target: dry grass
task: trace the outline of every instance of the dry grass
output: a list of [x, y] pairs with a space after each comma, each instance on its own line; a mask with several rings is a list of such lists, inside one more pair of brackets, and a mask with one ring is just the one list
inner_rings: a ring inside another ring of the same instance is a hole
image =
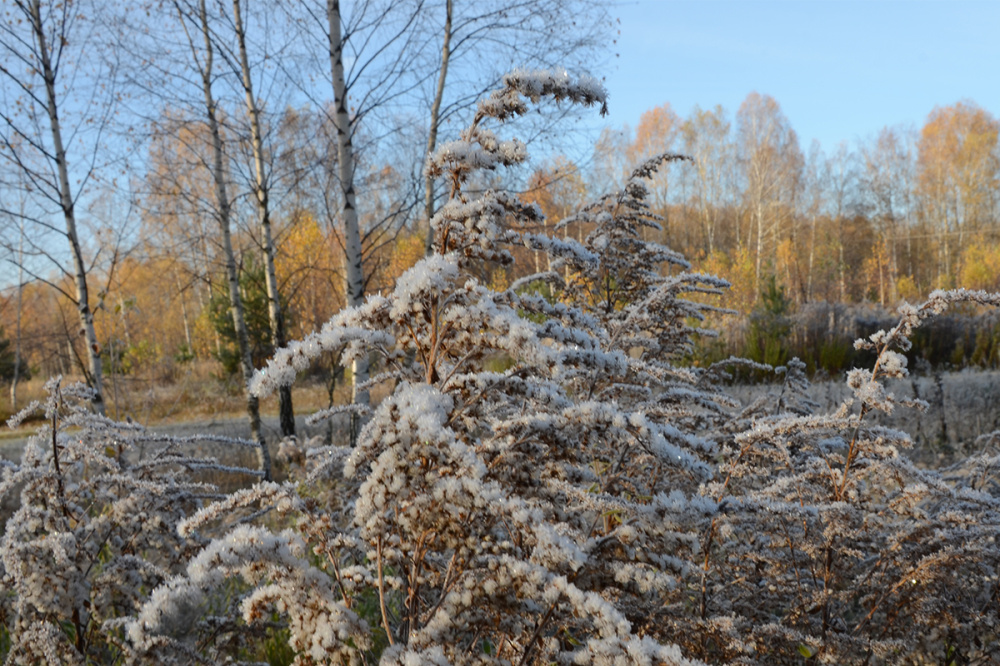
[[[220, 422], [245, 418], [246, 402], [237, 379], [222, 380], [217, 376], [218, 366], [210, 362], [190, 364], [173, 382], [156, 381], [130, 376], [113, 376], [105, 378], [105, 396], [108, 416], [116, 420], [129, 419], [150, 427], [196, 422]], [[297, 414], [307, 415], [328, 406], [329, 397], [322, 381], [303, 381], [293, 385], [293, 403]], [[27, 381], [20, 381], [18, 387], [18, 408], [25, 408], [31, 401], [44, 399], [43, 386], [47, 378], [37, 377]], [[0, 426], [0, 441], [25, 438], [34, 431], [36, 425], [29, 420], [16, 430]], [[8, 385], [0, 396], [0, 423], [8, 419], [13, 412]], [[266, 419], [278, 416], [277, 397], [271, 397], [260, 402], [261, 414]], [[334, 394], [335, 404], [349, 401], [349, 386], [338, 385]], [[64, 382], [82, 381], [83, 377], [65, 377]]]
[[[967, 455], [976, 449], [975, 438], [1000, 428], [1000, 371], [964, 371], [916, 377], [894, 383], [890, 388], [901, 398], [921, 397], [931, 404], [924, 414], [903, 408], [882, 420], [885, 424], [910, 432], [916, 441], [918, 458], [932, 464], [946, 464], [956, 455]], [[118, 421], [128, 418], [153, 428], [163, 428], [181, 434], [194, 434], [198, 432], [244, 436], [245, 402], [236, 380], [224, 381], [218, 378], [215, 364], [192, 364], [173, 382], [153, 382], [132, 377], [110, 377], [106, 384], [107, 414]], [[293, 400], [296, 413], [303, 417], [328, 406], [328, 396], [322, 381], [298, 381], [293, 387]], [[810, 392], [813, 399], [820, 403], [822, 411], [833, 411], [848, 394], [843, 380], [815, 382]], [[261, 411], [268, 441], [276, 440], [277, 398], [273, 396], [261, 402]], [[43, 377], [19, 383], [19, 407], [43, 398]], [[36, 424], [29, 421], [16, 430], [0, 427], [0, 445], [24, 439], [34, 431]], [[12, 413], [8, 386], [0, 398], [0, 423]], [[349, 385], [337, 385], [334, 398], [338, 405], [350, 401]], [[745, 401], [759, 389], [748, 386], [734, 386], [733, 393]], [[315, 428], [300, 429], [303, 436], [315, 435], [326, 427], [321, 425]], [[380, 399], [382, 391], [374, 390], [373, 401]], [[80, 381], [70, 376], [66, 381]]]
[[[984, 445], [976, 441], [978, 437], [1000, 429], [1000, 371], [963, 370], [959, 372], [935, 373], [887, 382], [887, 389], [901, 399], [919, 398], [928, 402], [928, 409], [923, 412], [901, 406], [891, 414], [873, 414], [872, 418], [885, 425], [909, 433], [914, 441], [913, 459], [933, 467], [952, 464], [959, 459], [976, 453]], [[816, 381], [809, 391], [809, 396], [820, 405], [819, 413], [833, 412], [851, 394], [842, 377], [834, 380]], [[760, 394], [760, 387], [748, 385], [731, 386], [733, 395], [745, 403]], [[775, 384], [768, 389], [773, 393], [780, 391], [780, 385]]]
[[[241, 438], [249, 438], [245, 399], [237, 382], [219, 380], [217, 366], [211, 363], [189, 365], [184, 373], [171, 382], [154, 382], [132, 377], [108, 377], [104, 386], [108, 417], [117, 420], [129, 419], [162, 433], [177, 436], [218, 435]], [[311, 426], [305, 426], [305, 417], [329, 405], [329, 397], [322, 377], [311, 381], [299, 381], [292, 386], [296, 421], [296, 431], [300, 441], [316, 436], [335, 443], [345, 443], [350, 428], [346, 415]], [[29, 420], [13, 430], [1, 424], [10, 416], [11, 408], [8, 389], [0, 400], [0, 458], [18, 460], [25, 440], [37, 430], [39, 417]], [[278, 404], [276, 395], [261, 401], [262, 433], [274, 458], [281, 437], [278, 422]], [[195, 454], [215, 456], [227, 464], [257, 468], [257, 462], [253, 452], [233, 450], [229, 447], [196, 446]], [[43, 400], [45, 379], [37, 378], [19, 383], [18, 406], [22, 409], [33, 400]], [[339, 381], [334, 393], [334, 404], [347, 404], [350, 400], [350, 386]], [[373, 402], [377, 403], [387, 394], [388, 386], [375, 386], [371, 392]], [[204, 479], [230, 487], [234, 479]], [[82, 381], [81, 377], [66, 377], [63, 382]], [[243, 485], [253, 479], [236, 479], [237, 485]]]
[[[109, 416], [119, 420], [127, 417], [147, 425], [225, 418], [237, 418], [245, 414], [246, 405], [239, 379], [235, 377], [224, 379], [217, 377], [217, 364], [206, 362], [201, 364], [192, 363], [172, 382], [156, 382], [130, 377], [114, 377], [106, 380], [105, 391]], [[299, 382], [293, 389], [293, 401], [297, 412], [310, 413], [327, 405], [328, 398], [325, 387], [319, 382]], [[276, 415], [278, 410], [276, 397], [262, 401], [260, 407], [263, 416]], [[334, 398], [339, 402], [348, 397], [347, 387], [338, 386]]]

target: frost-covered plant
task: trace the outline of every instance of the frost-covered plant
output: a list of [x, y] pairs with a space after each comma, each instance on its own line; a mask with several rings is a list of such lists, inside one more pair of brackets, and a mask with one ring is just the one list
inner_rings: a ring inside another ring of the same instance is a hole
[[778, 414], [759, 414], [728, 443], [718, 478], [705, 486], [705, 494], [718, 502], [718, 512], [705, 531], [704, 578], [696, 623], [677, 615], [665, 617], [674, 632], [685, 632], [689, 653], [713, 661], [768, 664], [801, 663], [803, 656], [825, 663], [991, 663], [998, 645], [998, 567], [1000, 556], [994, 542], [1000, 527], [1000, 500], [972, 476], [948, 482], [938, 473], [916, 467], [901, 451], [912, 444], [907, 434], [874, 424], [870, 416], [875, 411], [891, 412], [898, 406], [918, 406], [893, 397], [886, 380], [905, 377], [910, 334], [923, 321], [955, 302], [1000, 305], [1000, 296], [959, 290], [935, 293], [920, 307], [902, 306], [898, 325], [856, 342], [856, 347], [873, 350], [877, 359], [872, 370], [852, 369], [847, 380], [854, 393], [835, 414], [805, 415], [807, 404], [780, 399]]
[[[178, 525], [178, 534], [189, 537], [205, 526], [221, 521], [230, 523], [223, 536], [213, 540], [187, 563], [186, 569], [157, 587], [138, 613], [127, 622], [127, 652], [132, 659], [167, 664], [222, 660], [228, 650], [228, 644], [250, 630], [268, 628], [275, 613], [286, 620], [288, 646], [297, 654], [297, 663], [352, 663], [368, 645], [370, 633], [367, 623], [340, 600], [327, 575], [309, 562], [306, 542], [293, 530], [287, 529], [279, 533], [238, 519], [233, 526], [231, 516], [245, 509], [262, 505], [283, 515], [295, 510], [309, 512], [290, 488], [264, 482], [205, 508]], [[213, 595], [237, 578], [249, 589], [216, 613], [208, 613]], [[260, 516], [260, 511], [251, 512], [250, 518]]]
[[[718, 416], [726, 414], [735, 404], [713, 387], [713, 373], [682, 366], [677, 362], [692, 349], [692, 334], [714, 336], [716, 332], [699, 327], [708, 312], [721, 310], [695, 295], [720, 295], [729, 283], [715, 276], [690, 272], [690, 263], [681, 255], [662, 244], [644, 239], [647, 233], [662, 231], [662, 217], [652, 212], [646, 202], [649, 195], [647, 183], [664, 164], [690, 159], [682, 155], [667, 153], [652, 157], [636, 167], [620, 191], [607, 194], [557, 225], [581, 224], [590, 229], [583, 244], [596, 260], [581, 262], [574, 256], [566, 257], [562, 298], [597, 318], [608, 336], [606, 347], [623, 352], [629, 368], [625, 376], [597, 375], [578, 388], [602, 400], [615, 400], [639, 409], [656, 420], [701, 431]], [[562, 282], [560, 274], [555, 270], [545, 277]]]
[[[309, 499], [286, 504], [299, 515], [299, 537], [255, 531], [254, 538], [290, 553], [279, 560], [238, 549], [234, 532], [208, 546], [224, 567], [209, 577], [201, 564], [157, 591], [131, 626], [136, 646], [176, 641], [152, 619], [177, 615], [175, 600], [219, 583], [219, 577], [237, 573], [252, 586], [263, 586], [292, 570], [305, 578], [308, 561], [327, 570], [328, 585], [309, 606], [326, 615], [321, 627], [335, 649], [322, 659], [390, 664], [688, 664], [671, 640], [654, 640], [642, 624], [678, 587], [697, 542], [691, 527], [713, 503], [691, 497], [699, 482], [712, 478], [712, 444], [609, 394], [598, 395], [580, 387], [636, 381], [625, 325], [613, 331], [590, 308], [482, 285], [473, 276], [484, 262], [510, 263], [513, 245], [526, 245], [577, 267], [601, 261], [599, 255], [576, 242], [516, 230], [534, 227], [541, 211], [506, 192], [490, 190], [471, 198], [463, 189], [472, 174], [525, 160], [524, 144], [499, 139], [488, 125], [517, 118], [542, 97], [585, 104], [604, 103], [604, 88], [593, 79], [550, 72], [507, 75], [502, 88], [481, 102], [471, 126], [432, 155], [426, 169], [451, 183], [450, 199], [432, 221], [436, 251], [401, 277], [393, 291], [340, 313], [319, 331], [279, 352], [251, 384], [258, 396], [293, 382], [297, 373], [325, 352], [342, 349], [341, 365], [359, 353], [378, 353], [387, 371], [371, 382], [391, 382], [391, 394], [373, 410], [354, 450], [331, 448], [313, 478], [343, 473], [351, 500], [328, 509]], [[267, 598], [278, 611], [290, 608], [294, 601], [279, 593]], [[297, 646], [299, 662], [320, 661], [321, 652]], [[486, 369], [497, 355], [512, 359], [505, 373]], [[651, 474], [631, 476], [637, 460]], [[308, 559], [298, 538], [312, 549]]]
[[177, 533], [178, 523], [207, 499], [221, 497], [213, 486], [192, 479], [194, 469], [253, 474], [257, 472], [223, 466], [210, 459], [186, 455], [183, 441], [156, 435], [135, 424], [115, 422], [89, 411], [90, 390], [81, 385], [61, 386], [58, 378], [47, 383], [48, 398], [41, 404], [33, 404], [11, 420], [11, 426], [35, 412], [43, 412], [46, 422], [26, 444], [20, 463], [0, 466], [0, 498], [12, 493], [20, 496], [17, 510], [7, 519], [0, 542], [0, 571], [3, 581], [0, 615], [11, 640], [5, 664], [112, 663], [123, 656], [121, 618], [137, 611], [149, 589], [161, 583], [196, 551], [200, 543]]
[[[542, 212], [507, 191], [488, 190], [472, 197], [465, 188], [476, 173], [525, 161], [523, 143], [498, 139], [493, 127], [523, 114], [542, 97], [585, 104], [604, 103], [599, 83], [550, 72], [516, 73], [480, 105], [471, 126], [431, 156], [426, 170], [450, 183], [450, 198], [431, 222], [435, 251], [403, 275], [393, 290], [336, 314], [321, 330], [279, 351], [250, 384], [259, 397], [288, 385], [313, 361], [329, 353], [344, 367], [360, 354], [377, 354], [385, 371], [368, 382], [385, 384], [387, 396], [377, 407], [331, 407], [316, 418], [355, 410], [367, 419], [355, 447], [285, 448], [310, 473], [295, 486], [264, 483], [205, 507], [177, 525], [178, 537], [207, 543], [122, 621], [128, 657], [178, 663], [221, 659], [233, 639], [281, 621], [297, 663], [560, 665], [734, 663], [908, 663], [988, 660], [997, 648], [999, 503], [984, 480], [998, 464], [984, 457], [966, 482], [918, 468], [899, 452], [911, 443], [905, 434], [874, 424], [870, 414], [908, 404], [890, 394], [886, 381], [906, 375], [905, 353], [913, 329], [954, 301], [1000, 304], [1000, 296], [961, 291], [936, 293], [920, 308], [904, 307], [899, 325], [857, 343], [876, 352], [875, 367], [848, 375], [853, 396], [834, 414], [813, 415], [802, 363], [789, 361], [777, 399], [756, 401], [739, 414], [714, 384], [730, 366], [767, 367], [733, 358], [702, 371], [677, 366], [708, 307], [699, 299], [726, 286], [717, 278], [690, 273], [683, 257], [642, 237], [657, 221], [646, 207], [644, 181], [670, 154], [642, 164], [622, 190], [584, 209], [574, 221], [592, 228], [585, 243], [532, 233]], [[510, 264], [515, 245], [550, 254], [553, 270], [498, 291], [478, 282], [484, 263]], [[557, 284], [559, 297], [551, 301], [522, 287], [539, 278]], [[498, 356], [512, 363], [503, 373], [490, 369]], [[220, 589], [235, 589], [227, 604], [217, 602]]]

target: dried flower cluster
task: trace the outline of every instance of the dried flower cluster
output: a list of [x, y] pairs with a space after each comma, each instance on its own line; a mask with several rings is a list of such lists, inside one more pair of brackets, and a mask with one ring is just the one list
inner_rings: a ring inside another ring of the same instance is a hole
[[[20, 465], [7, 465], [0, 469], [0, 497], [18, 492], [19, 508], [7, 519], [0, 545], [0, 573], [5, 591], [0, 599], [0, 617], [10, 641], [6, 663], [111, 663], [125, 654], [121, 619], [135, 613], [146, 600], [146, 594], [196, 554], [204, 542], [179, 533], [179, 522], [203, 502], [222, 498], [214, 486], [193, 478], [199, 472], [257, 475], [256, 471], [219, 465], [215, 460], [186, 454], [190, 444], [205, 444], [213, 438], [200, 438], [190, 441], [160, 437], [135, 424], [114, 422], [89, 411], [90, 390], [80, 385], [62, 387], [58, 378], [47, 383], [48, 400], [29, 406], [11, 421], [12, 425], [37, 411], [44, 413], [46, 424], [27, 442]], [[228, 445], [253, 445], [237, 440], [214, 438]]]
[[[674, 155], [659, 155], [639, 167], [621, 190], [581, 210], [574, 220], [591, 229], [585, 240], [556, 239], [529, 231], [542, 213], [510, 193], [490, 190], [471, 198], [464, 189], [475, 173], [526, 160], [523, 143], [501, 140], [489, 126], [514, 119], [542, 97], [603, 106], [604, 89], [594, 80], [518, 72], [485, 101], [459, 140], [439, 147], [426, 169], [450, 181], [451, 197], [431, 222], [436, 251], [404, 274], [393, 291], [342, 311], [319, 331], [279, 351], [251, 385], [260, 397], [288, 385], [319, 355], [335, 352], [344, 366], [364, 354], [376, 355], [388, 396], [374, 408], [356, 408], [367, 419], [355, 448], [282, 446], [299, 473], [295, 484], [260, 483], [224, 497], [188, 478], [191, 470], [213, 463], [179, 455], [176, 442], [165, 442], [154, 454], [134, 455], [149, 433], [66, 407], [67, 391], [55, 387], [45, 412], [52, 422], [29, 446], [21, 466], [3, 466], [0, 494], [20, 488], [22, 508], [8, 521], [0, 549], [9, 593], [0, 606], [11, 637], [10, 662], [239, 663], [253, 641], [279, 640], [297, 664], [679, 665], [709, 663], [989, 663], [997, 648], [1000, 505], [992, 482], [1000, 457], [983, 455], [944, 473], [918, 468], [900, 451], [911, 445], [907, 435], [872, 423], [872, 411], [917, 406], [893, 397], [886, 380], [905, 376], [908, 337], [920, 323], [957, 301], [998, 306], [1000, 296], [965, 291], [937, 292], [923, 306], [902, 308], [900, 325], [857, 343], [876, 352], [875, 367], [850, 372], [851, 398], [832, 414], [814, 414], [802, 362], [774, 370], [782, 380], [780, 395], [741, 407], [722, 387], [730, 367], [770, 368], [735, 359], [700, 370], [679, 363], [725, 281], [692, 272], [683, 256], [643, 238], [643, 228], [656, 228], [644, 181]], [[511, 263], [516, 245], [550, 254], [551, 269], [498, 291], [474, 278], [482, 262]], [[489, 370], [497, 358], [510, 361], [506, 371]]]
[[733, 422], [716, 478], [702, 490], [719, 503], [703, 541], [702, 579], [697, 617], [665, 616], [673, 632], [690, 631], [689, 651], [708, 661], [740, 663], [800, 663], [803, 657], [826, 663], [992, 663], [998, 640], [998, 557], [994, 541], [1000, 525], [999, 499], [983, 485], [993, 468], [986, 455], [975, 461], [973, 473], [949, 476], [917, 467], [901, 452], [912, 444], [908, 435], [871, 423], [870, 413], [924, 405], [896, 398], [887, 388], [887, 380], [906, 376], [908, 337], [921, 322], [959, 301], [998, 306], [1000, 296], [958, 290], [936, 292], [920, 307], [902, 306], [898, 325], [855, 344], [877, 352], [874, 368], [851, 370], [847, 380], [853, 394], [834, 414], [810, 415], [813, 404], [803, 398], [801, 369], [789, 365], [784, 389], [772, 414], [760, 406]]

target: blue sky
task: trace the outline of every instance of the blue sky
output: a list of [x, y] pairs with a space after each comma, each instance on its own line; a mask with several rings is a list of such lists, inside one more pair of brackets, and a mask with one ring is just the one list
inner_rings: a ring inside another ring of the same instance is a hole
[[970, 2], [965, 0], [819, 1], [623, 0], [613, 11], [620, 19], [620, 37], [614, 48], [618, 54], [605, 69], [610, 98], [610, 126], [635, 125], [644, 110], [669, 102], [676, 113], [685, 117], [696, 104], [707, 109], [721, 103], [732, 117], [747, 94], [753, 90], [775, 97], [798, 135], [804, 152], [815, 138], [830, 153], [842, 139], [850, 142], [872, 136], [885, 125], [910, 124], [919, 128], [933, 108], [969, 98], [995, 115], [1000, 114], [1000, 0]]

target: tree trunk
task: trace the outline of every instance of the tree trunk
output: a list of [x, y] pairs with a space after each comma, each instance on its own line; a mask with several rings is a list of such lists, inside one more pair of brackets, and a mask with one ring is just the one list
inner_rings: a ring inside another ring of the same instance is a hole
[[194, 354], [190, 328], [189, 318], [186, 306], [184, 290], [182, 289], [179, 277], [175, 273], [175, 283], [177, 287], [182, 313], [182, 320], [185, 338], [185, 342], [188, 354]]
[[126, 303], [119, 292], [118, 301], [118, 310], [121, 315], [125, 339], [128, 346], [132, 346], [132, 342], [128, 320], [128, 315]]
[[756, 304], [758, 298], [757, 291], [759, 291], [761, 283], [761, 269], [764, 227], [763, 229], [764, 216], [762, 208], [759, 204], [756, 208], [755, 216], [757, 224], [756, 253], [755, 268], [755, 292], [754, 301]]
[[[354, 184], [355, 162], [352, 141], [353, 127], [348, 112], [344, 66], [339, 0], [327, 0], [327, 9], [329, 28], [329, 49], [335, 108], [334, 122], [337, 132], [339, 177], [343, 200], [343, 211], [346, 277], [345, 296], [348, 306], [362, 305], [364, 294], [364, 283], [361, 240]], [[354, 404], [368, 405], [370, 401], [368, 390], [360, 388], [369, 379], [369, 366], [367, 354], [352, 361], [352, 399]], [[361, 423], [355, 414], [352, 418], [351, 444], [355, 443]]]
[[897, 233], [898, 227], [894, 218], [892, 222], [892, 227], [890, 231], [888, 264], [889, 296], [890, 301], [895, 305], [898, 300], [897, 282], [898, 272], [897, 247]]
[[817, 227], [816, 213], [811, 213], [811, 223], [809, 249], [808, 262], [808, 270], [806, 294], [806, 302], [812, 302], [813, 298], [813, 287], [814, 267], [816, 236], [816, 225]]
[[840, 299], [840, 303], [846, 303], [846, 267], [844, 255], [844, 237], [843, 220], [838, 217], [838, 271], [839, 277]]
[[18, 410], [17, 403], [17, 386], [19, 381], [21, 358], [21, 327], [23, 283], [23, 253], [24, 231], [24, 219], [22, 216], [18, 253], [18, 280], [16, 302], [15, 352], [13, 374], [10, 390], [10, 396], [12, 407], [12, 414], [16, 414]]
[[258, 399], [246, 388], [253, 374], [249, 341], [231, 237], [230, 207], [224, 175], [222, 142], [211, 85], [213, 49], [205, 4], [205, 0], [200, 0], [200, 20], [206, 48], [206, 60], [201, 72], [209, 128], [212, 140], [213, 156], [213, 174], [217, 204], [219, 209], [218, 220], [221, 232], [232, 315], [237, 336], [252, 439], [258, 443], [258, 460], [266, 481], [271, 478], [271, 463], [269, 453], [261, 433]]
[[37, 43], [42, 76], [45, 82], [48, 114], [59, 181], [60, 203], [66, 226], [66, 236], [69, 241], [74, 268], [77, 307], [81, 326], [81, 333], [85, 339], [88, 359], [90, 387], [93, 391], [92, 406], [97, 413], [104, 415], [102, 362], [91, 310], [90, 309], [86, 267], [79, 242], [76, 226], [73, 195], [70, 186], [67, 160], [63, 142], [56, 98], [56, 73], [52, 66], [40, 9], [40, 0], [32, 0], [30, 10], [34, 37]]
[[[451, 53], [450, 42], [452, 34], [453, 0], [446, 0], [446, 16], [439, 75], [435, 96], [432, 106], [426, 155], [430, 156], [436, 148], [437, 133], [439, 122], [439, 118]], [[431, 255], [433, 244], [433, 230], [430, 226], [430, 221], [434, 214], [434, 178], [429, 175], [425, 175], [425, 213], [428, 224], [428, 233], [425, 248], [426, 255]]]
[[879, 250], [877, 257], [878, 267], [879, 291], [879, 300], [880, 306], [885, 307], [885, 289], [883, 273], [883, 264], [884, 244]]
[[[268, 298], [269, 318], [272, 345], [275, 350], [286, 346], [286, 335], [283, 313], [281, 309], [275, 264], [275, 250], [272, 238], [269, 203], [269, 185], [265, 174], [262, 133], [260, 128], [259, 109], [254, 96], [245, 41], [245, 32], [241, 18], [240, 0], [233, 0], [233, 15], [239, 50], [242, 79], [245, 93], [246, 104], [251, 126], [252, 147], [255, 166], [255, 178], [254, 187], [261, 224], [265, 265], [265, 279]], [[279, 418], [282, 437], [295, 437], [295, 420], [290, 386], [282, 386], [279, 390]]]
[[[715, 211], [710, 211], [708, 202], [707, 191], [707, 180], [706, 168], [703, 157], [699, 156], [696, 163], [698, 182], [698, 194], [699, 212], [705, 233], [708, 249], [708, 255], [712, 256], [715, 250], [714, 237], [715, 232], [713, 215]], [[716, 202], [716, 209], [718, 206], [718, 202]]]

